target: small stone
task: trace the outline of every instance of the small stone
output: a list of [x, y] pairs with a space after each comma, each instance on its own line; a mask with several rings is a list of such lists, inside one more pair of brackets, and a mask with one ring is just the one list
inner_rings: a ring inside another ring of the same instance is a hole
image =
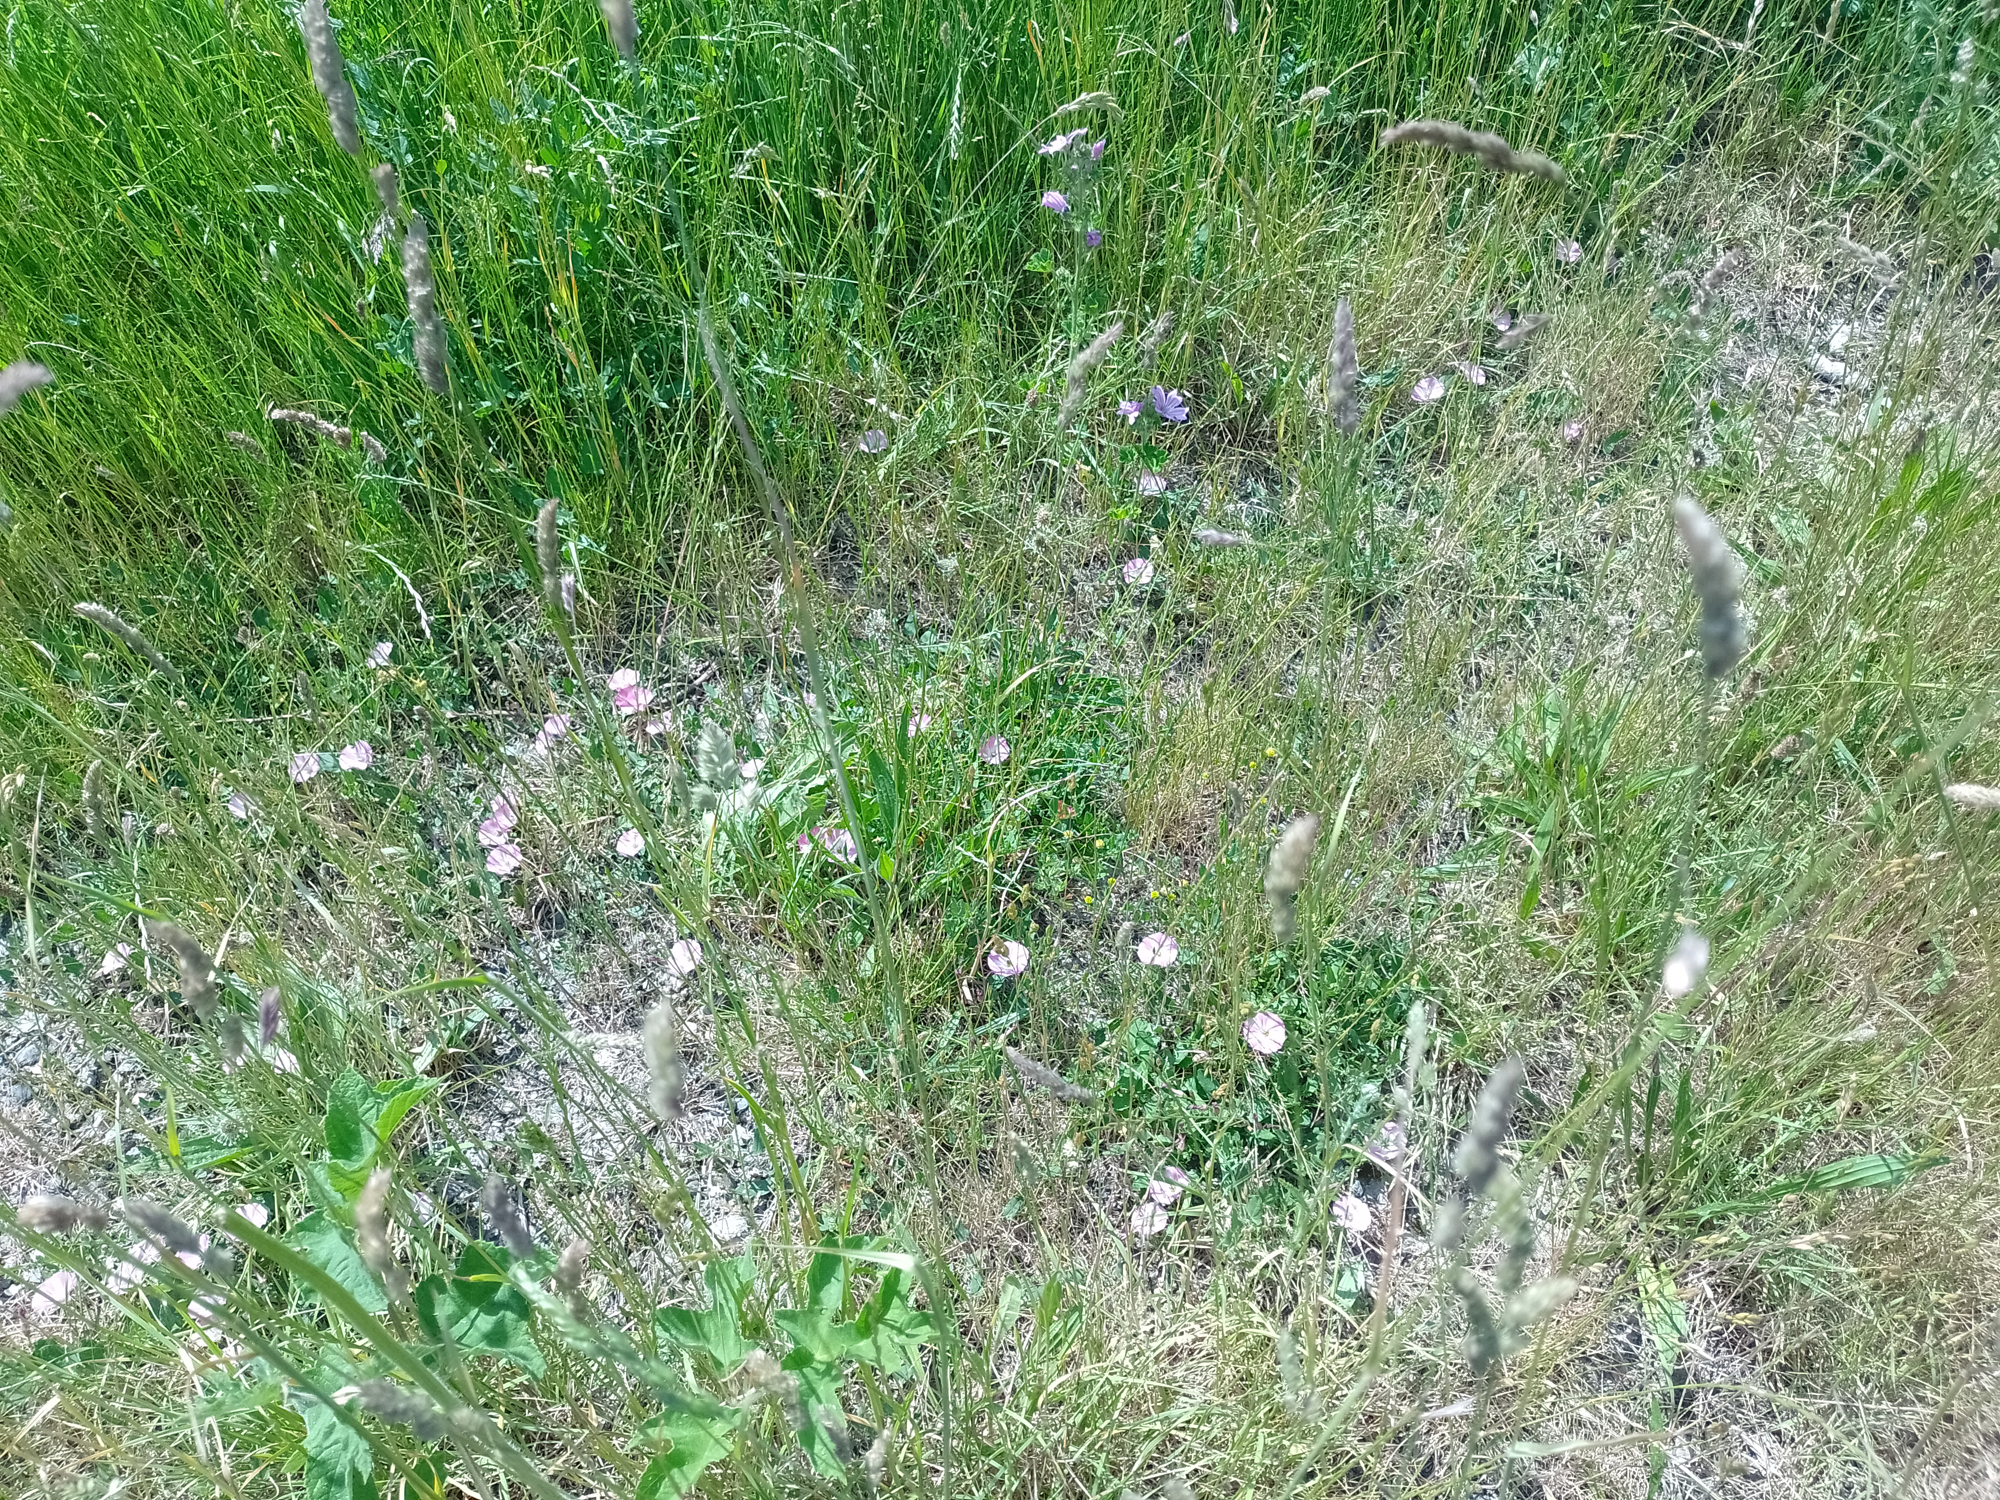
[[34, 1097], [33, 1091], [27, 1084], [16, 1083], [8, 1087], [6, 1097], [9, 1105], [16, 1108], [23, 1107], [31, 1103]]
[[42, 1050], [38, 1043], [30, 1042], [16, 1053], [13, 1060], [16, 1067], [22, 1069], [29, 1069], [37, 1066], [41, 1062]]

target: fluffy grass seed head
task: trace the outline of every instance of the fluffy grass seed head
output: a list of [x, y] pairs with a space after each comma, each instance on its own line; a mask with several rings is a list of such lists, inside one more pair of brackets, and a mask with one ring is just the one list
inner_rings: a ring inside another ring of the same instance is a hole
[[378, 1166], [371, 1174], [355, 1204], [354, 1215], [356, 1249], [368, 1270], [382, 1285], [392, 1304], [401, 1307], [407, 1302], [409, 1287], [408, 1273], [395, 1263], [388, 1238], [388, 1196], [393, 1176], [388, 1168]]
[[218, 987], [211, 959], [197, 941], [175, 924], [162, 921], [147, 921], [145, 925], [147, 936], [154, 942], [166, 948], [173, 954], [178, 968], [183, 996], [205, 1023], [214, 1016], [218, 1001]]
[[269, 1047], [276, 1037], [281, 1018], [281, 993], [275, 985], [262, 991], [259, 996], [259, 1043], [261, 1047]]
[[298, 21], [307, 51], [314, 84], [326, 102], [333, 136], [342, 149], [352, 156], [359, 157], [362, 150], [356, 98], [344, 75], [344, 60], [336, 40], [324, 0], [305, 0], [298, 13]]
[[516, 1199], [505, 1180], [496, 1172], [489, 1172], [482, 1187], [481, 1201], [490, 1223], [511, 1255], [518, 1259], [528, 1259], [535, 1255], [537, 1247]]
[[879, 1494], [885, 1480], [892, 1426], [885, 1422], [866, 1452], [864, 1461], [867, 1481], [871, 1494]]
[[1162, 349], [1174, 326], [1174, 317], [1171, 310], [1162, 310], [1148, 326], [1141, 337], [1139, 348], [1142, 365], [1149, 369], [1157, 362]]
[[1739, 601], [1744, 575], [1742, 565], [1715, 523], [1694, 499], [1684, 495], [1675, 501], [1674, 522], [1688, 560], [1692, 586], [1702, 608], [1700, 635], [1706, 675], [1712, 680], [1726, 676], [1739, 663], [1747, 647], [1746, 628]]
[[36, 361], [23, 360], [10, 363], [0, 371], [0, 415], [11, 413], [24, 395], [33, 390], [52, 384], [54, 380], [53, 372]]
[[1201, 527], [1192, 532], [1192, 539], [1199, 545], [1206, 548], [1226, 549], [1247, 547], [1254, 544], [1254, 538], [1248, 534], [1235, 532], [1209, 527]]
[[436, 308], [436, 289], [428, 240], [428, 223], [421, 213], [411, 214], [404, 240], [402, 257], [409, 311], [413, 327], [413, 352], [421, 379], [432, 391], [442, 396], [449, 393], [446, 331]]
[[308, 411], [273, 406], [266, 414], [271, 421], [302, 426], [325, 440], [343, 448], [351, 447], [352, 433], [350, 428], [332, 423]]
[[1296, 899], [1308, 873], [1321, 825], [1318, 814], [1306, 813], [1293, 820], [1285, 829], [1273, 846], [1266, 869], [1264, 885], [1270, 907], [1274, 940], [1282, 945], [1289, 942], [1296, 933]]
[[68, 1233], [79, 1229], [102, 1230], [109, 1226], [109, 1216], [102, 1208], [83, 1204], [64, 1195], [38, 1194], [27, 1198], [16, 1211], [16, 1222], [32, 1231], [45, 1234]]
[[1684, 926], [1674, 947], [1662, 966], [1661, 985], [1663, 993], [1668, 999], [1680, 999], [1693, 992], [1704, 980], [1709, 963], [1711, 946], [1707, 937], [1691, 926]]
[[398, 178], [395, 168], [389, 162], [379, 164], [371, 170], [370, 176], [385, 214], [392, 221], [400, 218], [401, 210]]
[[1010, 1045], [1004, 1048], [1005, 1055], [1023, 1080], [1050, 1093], [1057, 1099], [1067, 1103], [1092, 1103], [1098, 1098], [1094, 1092], [1073, 1083], [1054, 1070], [1028, 1056], [1019, 1049]]
[[1453, 1165], [1469, 1197], [1482, 1197], [1494, 1183], [1502, 1165], [1498, 1150], [1507, 1130], [1509, 1115], [1525, 1070], [1519, 1058], [1507, 1058], [1492, 1071], [1475, 1104], [1469, 1124], [1453, 1158]]
[[1331, 371], [1328, 393], [1328, 408], [1338, 430], [1345, 436], [1353, 436], [1358, 429], [1360, 417], [1358, 394], [1360, 377], [1351, 305], [1348, 298], [1342, 297], [1336, 306], [1333, 339], [1329, 354]]
[[1089, 378], [1103, 363], [1113, 345], [1122, 334], [1125, 324], [1121, 320], [1115, 322], [1073, 358], [1066, 371], [1065, 397], [1058, 416], [1058, 427], [1067, 427], [1080, 409], [1086, 397]]
[[376, 1378], [360, 1382], [353, 1398], [364, 1410], [385, 1421], [409, 1428], [418, 1439], [427, 1443], [441, 1442], [452, 1432], [452, 1421], [428, 1397], [391, 1379]]
[[590, 1309], [583, 1295], [583, 1283], [588, 1264], [590, 1246], [587, 1239], [580, 1235], [573, 1238], [560, 1255], [552, 1279], [556, 1289], [568, 1302], [573, 1316], [582, 1322]]
[[1696, 323], [1705, 323], [1715, 309], [1722, 286], [1741, 270], [1746, 260], [1741, 250], [1732, 248], [1721, 255], [1712, 267], [1696, 282], [1694, 294], [1689, 310], [1689, 318]]
[[673, 1123], [683, 1117], [685, 1072], [680, 1043], [678, 1017], [671, 999], [663, 998], [650, 1008], [642, 1025], [642, 1037], [648, 1077], [648, 1101], [655, 1115], [664, 1122]]
[[2000, 788], [1970, 783], [1954, 783], [1943, 788], [1943, 795], [1956, 806], [1973, 812], [2000, 812]]
[[1553, 315], [1546, 313], [1525, 313], [1512, 321], [1509, 327], [1501, 333], [1497, 346], [1504, 351], [1512, 351], [1519, 348], [1552, 321]]
[[105, 774], [103, 761], [95, 758], [86, 770], [81, 787], [81, 805], [87, 834], [93, 841], [101, 844], [109, 839], [112, 824], [105, 787]]
[[535, 529], [535, 548], [545, 602], [552, 610], [561, 608], [561, 566], [562, 558], [558, 524], [558, 500], [551, 498], [545, 502], [538, 512]]
[[1455, 154], [1475, 156], [1492, 171], [1536, 176], [1560, 185], [1566, 181], [1564, 172], [1553, 160], [1534, 152], [1518, 150], [1497, 134], [1473, 131], [1455, 122], [1439, 120], [1412, 120], [1384, 129], [1380, 139], [1381, 145], [1418, 144], [1440, 147]]
[[118, 639], [163, 676], [176, 683], [180, 682], [180, 675], [141, 632], [103, 605], [87, 601], [73, 604], [73, 614], [97, 625]]
[[621, 58], [628, 63], [636, 63], [638, 27], [632, 0], [600, 0], [600, 9], [605, 21], [610, 39]]

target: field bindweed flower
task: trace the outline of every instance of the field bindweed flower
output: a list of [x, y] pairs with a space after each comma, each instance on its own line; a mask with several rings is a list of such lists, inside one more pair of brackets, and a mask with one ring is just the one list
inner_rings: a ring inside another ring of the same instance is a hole
[[511, 842], [502, 842], [490, 848], [485, 860], [485, 867], [489, 872], [498, 876], [507, 876], [519, 869], [523, 861], [523, 854], [519, 845]]
[[1485, 386], [1488, 378], [1486, 370], [1475, 362], [1458, 362], [1455, 367], [1459, 374], [1470, 383], [1476, 386]]
[[1242, 1037], [1247, 1047], [1258, 1056], [1267, 1058], [1276, 1054], [1282, 1049], [1287, 1037], [1286, 1026], [1279, 1016], [1269, 1011], [1259, 1011], [1247, 1018], [1242, 1028]]
[[365, 664], [371, 668], [384, 669], [389, 665], [393, 650], [393, 643], [385, 640], [375, 644], [367, 654]]
[[931, 728], [934, 722], [933, 716], [925, 712], [919, 712], [909, 715], [907, 733], [912, 736]]
[[1348, 1233], [1355, 1234], [1363, 1233], [1371, 1227], [1373, 1219], [1369, 1206], [1354, 1193], [1348, 1192], [1336, 1199], [1330, 1206], [1330, 1216], [1335, 1224]]
[[1164, 1207], [1147, 1196], [1133, 1209], [1130, 1219], [1131, 1229], [1136, 1238], [1152, 1238], [1165, 1229], [1169, 1222], [1169, 1215]]
[[307, 751], [294, 754], [289, 764], [289, 773], [293, 782], [301, 785], [314, 779], [321, 771], [320, 753]]
[[545, 755], [563, 738], [569, 734], [571, 726], [570, 716], [563, 714], [554, 714], [546, 717], [542, 728], [532, 742], [532, 748], [536, 754]]
[[629, 858], [636, 857], [645, 852], [645, 838], [635, 829], [627, 828], [619, 834], [615, 847], [618, 855]]
[[496, 815], [481, 822], [477, 831], [478, 842], [489, 849], [496, 848], [509, 843], [509, 835], [513, 826], [513, 820], [511, 816], [503, 820]]
[[1427, 374], [1419, 379], [1412, 388], [1411, 399], [1418, 404], [1429, 404], [1442, 399], [1446, 392], [1445, 384], [1438, 376]]
[[888, 438], [884, 429], [872, 428], [862, 432], [858, 441], [859, 450], [866, 453], [877, 454], [885, 451], [888, 446]]
[[110, 948], [104, 955], [97, 970], [98, 977], [107, 978], [125, 969], [128, 961], [134, 950], [133, 945], [126, 943], [119, 943]]
[[613, 698], [613, 706], [621, 716], [631, 716], [648, 708], [656, 697], [654, 689], [642, 684], [636, 670], [626, 668], [614, 672], [605, 680]]
[[1387, 1171], [1393, 1172], [1399, 1169], [1408, 1153], [1407, 1128], [1398, 1120], [1392, 1119], [1384, 1122], [1374, 1139], [1362, 1148], [1363, 1154], [1371, 1163]]
[[1029, 967], [1030, 953], [1026, 946], [1012, 939], [998, 939], [986, 956], [987, 967], [994, 976], [1004, 978], [1017, 977]]
[[1572, 265], [1579, 263], [1582, 257], [1582, 246], [1578, 240], [1565, 238], [1559, 238], [1554, 249], [1556, 258], [1561, 264]]
[[1144, 497], [1157, 497], [1165, 493], [1168, 487], [1167, 478], [1162, 474], [1151, 471], [1142, 471], [1138, 476], [1136, 483], [1139, 494]]
[[1581, 440], [1585, 432], [1585, 421], [1579, 417], [1565, 422], [1560, 430], [1561, 439], [1565, 444], [1574, 445]]
[[338, 753], [338, 764], [342, 770], [352, 772], [367, 770], [372, 766], [374, 758], [372, 747], [368, 741], [360, 740], [346, 746]]
[[1156, 385], [1151, 388], [1151, 401], [1154, 411], [1162, 418], [1169, 422], [1180, 423], [1187, 421], [1189, 412], [1182, 392]]
[[690, 977], [698, 970], [704, 955], [702, 944], [696, 939], [679, 939], [670, 947], [667, 961], [670, 972], [681, 979]]
[[79, 1286], [79, 1279], [74, 1271], [58, 1270], [35, 1287], [30, 1302], [30, 1309], [36, 1316], [54, 1316]]
[[996, 766], [1004, 763], [1011, 757], [1011, 745], [1003, 735], [995, 734], [986, 738], [981, 744], [978, 751], [978, 758], [986, 764]]
[[1101, 247], [1104, 236], [1101, 230], [1093, 228], [1086, 231], [1084, 238], [1086, 246], [1092, 250]]
[[1124, 580], [1128, 585], [1143, 586], [1152, 582], [1155, 575], [1155, 567], [1152, 561], [1146, 558], [1132, 558], [1125, 563], [1122, 570]]
[[1174, 966], [1178, 957], [1178, 946], [1176, 940], [1166, 932], [1153, 932], [1140, 939], [1136, 948], [1136, 957], [1139, 964], [1164, 968]]
[[237, 821], [246, 821], [251, 817], [253, 809], [250, 800], [239, 791], [232, 791], [225, 804], [228, 814]]
[[1146, 1191], [1146, 1199], [1164, 1207], [1172, 1205], [1179, 1200], [1190, 1181], [1188, 1174], [1178, 1167], [1169, 1165], [1162, 1168], [1158, 1176], [1149, 1181]]
[[814, 838], [828, 854], [851, 865], [859, 865], [859, 847], [852, 834], [844, 828], [831, 828], [816, 826], [811, 831]]
[[1143, 411], [1143, 403], [1133, 399], [1122, 399], [1118, 404], [1117, 408], [1118, 414], [1124, 418], [1129, 426], [1134, 424]]
[[1045, 191], [1040, 197], [1040, 206], [1058, 215], [1066, 214], [1069, 210], [1070, 206], [1064, 195], [1058, 191], [1052, 189]]

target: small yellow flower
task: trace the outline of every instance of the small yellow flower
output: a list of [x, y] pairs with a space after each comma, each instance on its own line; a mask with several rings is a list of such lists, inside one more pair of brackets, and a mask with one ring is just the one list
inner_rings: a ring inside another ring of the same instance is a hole
[[1087, 905], [1092, 904], [1093, 900], [1093, 896], [1087, 893], [1083, 897], [1083, 903]]
[[1267, 746], [1264, 752], [1267, 758], [1275, 758], [1277, 754], [1276, 748]]

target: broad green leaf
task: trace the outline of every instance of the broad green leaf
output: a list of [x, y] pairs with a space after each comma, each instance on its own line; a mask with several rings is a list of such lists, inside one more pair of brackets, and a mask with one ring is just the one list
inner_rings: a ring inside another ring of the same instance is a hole
[[[305, 1421], [305, 1493], [308, 1500], [380, 1500], [372, 1477], [373, 1457], [368, 1441], [341, 1419], [339, 1414], [316, 1396], [295, 1388], [290, 1401]], [[311, 1372], [314, 1386], [329, 1393], [353, 1381], [359, 1372], [343, 1353], [331, 1348], [324, 1350]]]
[[1940, 1154], [1916, 1157], [1882, 1154], [1862, 1154], [1843, 1159], [1773, 1184], [1766, 1192], [1766, 1196], [1777, 1198], [1793, 1193], [1823, 1193], [1869, 1188], [1881, 1189], [1899, 1186], [1915, 1175], [1949, 1160]]
[[637, 1486], [636, 1500], [673, 1500], [691, 1490], [706, 1467], [731, 1453], [730, 1435], [739, 1414], [732, 1410], [718, 1407], [715, 1416], [670, 1411], [647, 1421], [640, 1431], [646, 1441], [669, 1443], [670, 1450], [651, 1459]]
[[846, 1242], [829, 1235], [809, 1263], [807, 1283], [807, 1308], [831, 1318], [840, 1314], [845, 1297], [847, 1278], [847, 1257], [826, 1251], [850, 1248], [868, 1248], [868, 1241], [859, 1238]]
[[513, 1363], [538, 1379], [545, 1373], [545, 1362], [531, 1335], [531, 1308], [507, 1277], [508, 1253], [497, 1247], [475, 1241], [466, 1247], [450, 1280], [434, 1276], [420, 1283], [413, 1295], [421, 1327], [435, 1340], [446, 1330], [463, 1354], [492, 1354]]
[[377, 1149], [386, 1147], [393, 1132], [409, 1112], [439, 1086], [439, 1080], [421, 1078], [392, 1080], [377, 1084], [375, 1090], [377, 1111], [374, 1122], [374, 1132]]
[[845, 1476], [845, 1469], [823, 1425], [822, 1412], [831, 1413], [834, 1421], [845, 1421], [840, 1406], [841, 1375], [838, 1366], [817, 1361], [806, 1348], [795, 1348], [781, 1363], [781, 1367], [797, 1376], [806, 1422], [798, 1437], [816, 1471], [826, 1478], [838, 1480]]
[[704, 1281], [709, 1294], [709, 1306], [702, 1310], [669, 1307], [656, 1309], [654, 1316], [656, 1335], [682, 1348], [705, 1354], [722, 1373], [733, 1371], [742, 1364], [752, 1348], [741, 1332], [739, 1301], [750, 1272], [747, 1261], [712, 1260], [704, 1270]]
[[326, 1170], [328, 1182], [351, 1203], [356, 1199], [390, 1137], [406, 1115], [439, 1085], [435, 1079], [397, 1079], [371, 1085], [351, 1067], [338, 1076], [329, 1091], [325, 1117], [325, 1137], [330, 1160]]
[[[300, 1221], [286, 1240], [315, 1266], [329, 1274], [354, 1296], [364, 1309], [379, 1314], [387, 1309], [387, 1298], [381, 1286], [368, 1271], [353, 1243], [347, 1230], [322, 1211], [316, 1211]], [[317, 1300], [310, 1288], [304, 1288], [304, 1295]]]
[[1670, 1382], [1690, 1332], [1685, 1304], [1672, 1278], [1643, 1256], [1637, 1259], [1634, 1268], [1643, 1319], [1651, 1336], [1662, 1376]]
[[329, 1157], [336, 1161], [355, 1161], [371, 1154], [373, 1133], [372, 1090], [360, 1073], [350, 1068], [343, 1071], [329, 1087], [325, 1116], [325, 1139]]
[[836, 1324], [822, 1313], [808, 1310], [790, 1309], [772, 1313], [772, 1323], [787, 1333], [816, 1360], [835, 1361], [854, 1355], [864, 1340], [855, 1323]]

